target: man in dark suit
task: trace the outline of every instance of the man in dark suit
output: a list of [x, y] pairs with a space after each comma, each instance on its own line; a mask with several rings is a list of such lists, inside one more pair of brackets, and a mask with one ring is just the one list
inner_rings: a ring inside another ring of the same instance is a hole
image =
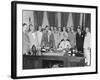
[[76, 44], [77, 50], [83, 52], [83, 48], [84, 40], [85, 35], [84, 34], [79, 27], [78, 29], [77, 27], [76, 39]]

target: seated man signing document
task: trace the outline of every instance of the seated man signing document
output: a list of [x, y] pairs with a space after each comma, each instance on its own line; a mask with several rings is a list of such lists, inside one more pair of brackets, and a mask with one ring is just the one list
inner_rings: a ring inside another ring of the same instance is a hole
[[70, 41], [67, 39], [67, 35], [65, 34], [64, 33], [64, 37], [59, 46], [59, 49], [63, 50], [64, 49], [70, 49], [71, 47]]

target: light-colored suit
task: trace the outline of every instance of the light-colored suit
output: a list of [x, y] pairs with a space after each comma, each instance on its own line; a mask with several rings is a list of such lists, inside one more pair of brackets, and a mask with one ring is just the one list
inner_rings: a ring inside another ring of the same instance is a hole
[[42, 47], [41, 46], [42, 36], [42, 32], [41, 31], [37, 31], [36, 34], [38, 44], [38, 48]]
[[22, 53], [25, 54], [30, 50], [30, 42], [29, 37], [27, 33], [22, 32]]
[[37, 41], [36, 32], [29, 32], [28, 36], [29, 36], [30, 43], [30, 47], [31, 49], [34, 44], [36, 48], [37, 48], [38, 43], [37, 45]]
[[60, 37], [57, 31], [55, 32], [54, 33], [55, 44], [56, 49], [57, 48], [60, 41], [59, 42], [59, 37]]
[[68, 38], [70, 41], [72, 47], [73, 49], [76, 45], [76, 33], [74, 32], [69, 32], [68, 34]]
[[90, 32], [88, 32], [85, 37], [84, 42], [84, 54], [86, 58], [85, 61], [87, 64], [88, 65], [90, 65], [90, 55], [91, 43], [91, 36]]

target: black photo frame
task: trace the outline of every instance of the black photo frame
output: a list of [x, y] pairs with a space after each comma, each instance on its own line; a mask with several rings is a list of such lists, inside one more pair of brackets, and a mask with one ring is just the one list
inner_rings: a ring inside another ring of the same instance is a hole
[[[11, 78], [15, 79], [26, 78], [31, 78], [46, 77], [61, 76], [75, 75], [79, 75], [92, 74], [97, 74], [98, 72], [98, 62], [97, 57], [98, 59], [97, 54], [98, 56], [97, 49], [98, 49], [97, 45], [98, 41], [97, 42], [98, 38], [97, 40], [98, 31], [97, 33], [98, 29], [98, 25], [97, 27], [98, 21], [98, 7], [96, 6], [82, 5], [65, 4], [50, 3], [45, 3], [35, 2], [31, 2], [17, 1], [12, 1], [11, 4]], [[17, 26], [18, 27], [17, 23], [18, 15], [18, 10], [17, 12], [18, 5], [32, 5], [30, 6], [34, 5], [49, 6], [64, 7], [80, 8], [91, 9], [95, 10], [95, 50], [96, 48], [95, 53], [95, 70], [93, 71], [87, 72], [83, 72], [69, 73], [54, 74], [50, 73], [52, 74], [42, 75], [36, 75], [34, 76], [33, 74], [24, 76], [25, 75], [21, 76], [23, 75], [19, 76], [17, 75], [18, 73], [17, 69], [18, 65], [17, 62], [18, 58], [17, 54], [18, 50], [17, 52], [17, 47], [18, 41], [17, 43], [18, 37], [17, 38], [18, 34], [18, 30]]]

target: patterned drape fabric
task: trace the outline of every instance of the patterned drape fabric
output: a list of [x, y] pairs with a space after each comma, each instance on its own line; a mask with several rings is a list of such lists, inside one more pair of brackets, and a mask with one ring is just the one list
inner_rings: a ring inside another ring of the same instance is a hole
[[[36, 31], [38, 28], [38, 26], [42, 26], [43, 22], [42, 24], [43, 20], [43, 15], [44, 11], [34, 11], [34, 24]], [[49, 27], [50, 26], [58, 27], [58, 22], [57, 18], [58, 20], [57, 12], [47, 12], [47, 18], [49, 19], [47, 19], [49, 23]], [[75, 32], [76, 30], [78, 25], [79, 27], [80, 23], [80, 13], [72, 13], [73, 27], [74, 25]], [[68, 23], [69, 12], [61, 12], [61, 27], [66, 27]], [[85, 26], [83, 27], [89, 27], [90, 29], [91, 24], [90, 26], [91, 22], [91, 15], [87, 13], [85, 15]]]
[[72, 13], [73, 21], [75, 31], [77, 28], [78, 25], [79, 27], [80, 23], [80, 13]]
[[64, 12], [62, 13], [61, 14], [61, 27], [66, 27], [67, 25], [69, 13], [67, 11], [66, 13]]
[[35, 30], [37, 30], [39, 26], [42, 26], [43, 16], [43, 11], [34, 11], [34, 22]]
[[50, 26], [57, 27], [57, 15], [56, 17], [57, 13], [55, 12], [47, 12], [49, 24]]

